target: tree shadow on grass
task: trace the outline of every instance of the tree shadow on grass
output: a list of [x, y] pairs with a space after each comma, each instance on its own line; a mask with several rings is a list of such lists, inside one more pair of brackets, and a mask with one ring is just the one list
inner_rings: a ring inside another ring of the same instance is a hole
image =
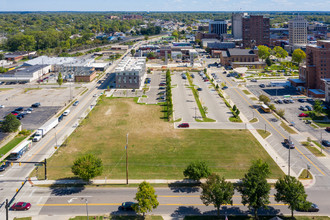
[[173, 183], [168, 184], [169, 188], [175, 193], [190, 193], [199, 192], [200, 190], [200, 183], [198, 182], [193, 183], [190, 181], [184, 180], [182, 181], [177, 181]]
[[85, 189], [86, 182], [78, 178], [72, 177], [70, 178], [66, 178], [55, 180], [55, 182], [49, 187], [52, 191], [52, 194], [58, 196], [72, 195], [73, 194], [79, 193]]
[[171, 217], [178, 218], [183, 218], [187, 215], [201, 215], [201, 211], [197, 208], [193, 206], [181, 206], [177, 208], [171, 215]]

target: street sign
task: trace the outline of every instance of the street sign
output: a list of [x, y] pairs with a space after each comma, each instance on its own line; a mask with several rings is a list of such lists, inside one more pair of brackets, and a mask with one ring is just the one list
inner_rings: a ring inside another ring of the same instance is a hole
[[43, 166], [43, 164], [41, 163], [37, 163], [33, 165], [37, 166]]

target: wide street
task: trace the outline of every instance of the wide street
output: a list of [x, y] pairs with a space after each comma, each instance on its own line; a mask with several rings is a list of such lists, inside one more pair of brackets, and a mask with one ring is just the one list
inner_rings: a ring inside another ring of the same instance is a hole
[[[48, 188], [44, 187], [31, 187], [29, 183], [22, 192], [22, 195], [31, 202], [33, 202], [32, 208], [26, 212], [9, 212], [11, 218], [15, 216], [19, 217], [28, 216], [39, 216], [39, 219], [46, 219], [56, 215], [56, 219], [67, 219], [71, 216], [82, 215], [86, 215], [86, 207], [88, 210], [89, 215], [106, 214], [135, 214], [131, 211], [122, 211], [118, 209], [122, 202], [133, 201], [137, 190], [136, 188], [84, 188], [85, 187], [77, 188], [70, 187], [64, 188], [60, 188], [52, 187]], [[206, 207], [200, 199], [201, 189], [197, 188], [175, 188], [167, 187], [165, 188], [156, 188], [156, 193], [158, 197], [159, 204], [158, 208], [152, 211], [151, 214], [169, 216], [174, 219], [188, 215], [216, 214], [215, 208], [211, 205]], [[308, 200], [318, 204], [320, 210], [316, 215], [330, 215], [330, 210], [327, 208], [330, 201], [330, 191], [326, 189], [321, 190], [307, 189], [308, 196]], [[233, 205], [223, 206], [221, 209], [221, 215], [240, 214], [251, 214], [246, 207], [242, 205], [240, 194], [236, 192], [233, 198]], [[283, 214], [289, 215], [290, 211], [285, 204], [276, 202], [274, 198], [274, 190], [271, 190], [270, 197], [270, 204], [268, 210], [260, 210], [259, 213], [272, 215]], [[314, 213], [295, 212], [295, 215], [314, 215]]]

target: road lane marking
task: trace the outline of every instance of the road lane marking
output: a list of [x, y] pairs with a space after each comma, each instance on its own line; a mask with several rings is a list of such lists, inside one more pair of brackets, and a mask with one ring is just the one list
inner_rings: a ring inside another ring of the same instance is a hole
[[[37, 204], [37, 206], [48, 207], [69, 206], [67, 207], [74, 206], [86, 206], [86, 203], [71, 204], [67, 204], [63, 203], [65, 204]], [[159, 204], [159, 206], [206, 206], [203, 204], [193, 204], [175, 203], [165, 203], [163, 204]], [[88, 203], [88, 206], [118, 206], [122, 204], [123, 203]], [[287, 204], [268, 204], [268, 206], [287, 206]], [[232, 206], [245, 206], [242, 204], [238, 203], [236, 204], [232, 204]], [[221, 206], [231, 206], [231, 204], [224, 204]]]
[[[245, 99], [246, 98], [239, 93], [241, 92], [238, 92], [236, 88], [233, 88], [239, 96], [241, 96], [245, 101], [245, 102], [249, 104], [249, 106], [253, 108], [257, 113], [258, 114], [275, 130], [277, 132], [285, 139], [286, 137], [271, 124], [266, 118], [262, 115], [261, 114], [250, 102]], [[318, 166], [315, 165], [305, 154], [300, 151], [298, 147], [294, 148], [306, 159], [322, 174], [325, 176], [325, 175]], [[231, 87], [232, 85], [227, 79], [222, 77]]]

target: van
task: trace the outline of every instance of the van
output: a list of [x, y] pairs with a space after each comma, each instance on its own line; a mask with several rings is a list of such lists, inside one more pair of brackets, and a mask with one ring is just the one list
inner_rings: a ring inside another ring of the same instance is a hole
[[66, 109], [63, 113], [63, 116], [67, 116], [70, 112], [69, 108], [67, 111]]

